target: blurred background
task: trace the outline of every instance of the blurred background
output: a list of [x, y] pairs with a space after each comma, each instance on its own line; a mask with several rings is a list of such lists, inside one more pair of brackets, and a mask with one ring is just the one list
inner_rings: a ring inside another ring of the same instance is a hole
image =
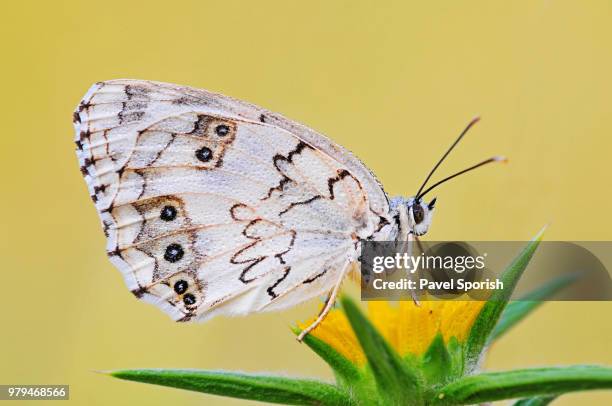
[[[610, 153], [612, 146], [612, 26], [610, 1], [571, 2], [557, 0], [433, 2], [307, 1], [173, 1], [165, 3], [109, 1], [4, 2], [1, 7], [2, 74], [0, 171], [2, 190], [0, 211], [3, 293], [1, 297], [0, 384], [70, 384], [72, 403], [92, 405], [235, 405], [252, 403], [115, 380], [93, 371], [137, 367], [176, 367], [278, 372], [291, 375], [332, 377], [326, 366], [303, 345], [297, 344], [288, 326], [313, 315], [317, 302], [284, 312], [232, 319], [216, 319], [201, 325], [173, 324], [160, 310], [136, 300], [105, 256], [103, 233], [77, 164], [73, 145], [72, 110], [93, 82], [116, 78], [137, 78], [178, 83], [212, 90], [253, 102], [313, 127], [357, 154], [376, 173], [390, 195], [411, 195], [451, 141], [475, 114], [483, 118], [440, 170], [438, 178], [496, 153], [509, 156], [509, 164], [488, 167], [439, 188], [437, 211], [428, 239], [527, 240], [548, 222], [547, 240], [608, 240], [612, 239]], [[548, 303], [494, 346], [485, 366], [491, 370], [576, 363], [612, 363], [610, 303]], [[610, 394], [595, 392], [564, 396], [555, 405], [611, 404]]]

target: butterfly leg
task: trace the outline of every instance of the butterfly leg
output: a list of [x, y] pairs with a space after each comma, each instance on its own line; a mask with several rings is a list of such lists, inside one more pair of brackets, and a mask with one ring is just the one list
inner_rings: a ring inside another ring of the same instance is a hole
[[414, 238], [414, 239], [416, 242], [419, 250], [419, 254], [421, 253], [425, 253], [424, 247], [422, 242], [421, 242], [420, 238], [415, 235]]
[[351, 268], [351, 263], [347, 263], [344, 268], [340, 274], [338, 279], [333, 289], [330, 293], [321, 312], [319, 314], [316, 320], [306, 328], [298, 335], [297, 340], [300, 342], [302, 342], [305, 336], [313, 330], [322, 322], [333, 307], [337, 298], [341, 285], [345, 277]]
[[318, 318], [323, 312], [325, 308], [331, 299], [331, 296], [332, 292], [330, 291], [327, 295], [327, 296], [324, 302], [324, 306], [321, 309], [317, 315]]
[[[416, 240], [420, 248], [421, 244], [417, 236], [412, 234], [413, 233], [409, 233], [408, 236], [408, 255], [411, 256], [413, 255], [413, 242]], [[413, 301], [416, 306], [420, 307], [420, 303], [418, 299], [417, 295], [414, 289], [410, 289], [411, 296]], [[409, 273], [409, 278], [412, 279], [413, 273]], [[416, 272], [419, 270], [415, 271]]]

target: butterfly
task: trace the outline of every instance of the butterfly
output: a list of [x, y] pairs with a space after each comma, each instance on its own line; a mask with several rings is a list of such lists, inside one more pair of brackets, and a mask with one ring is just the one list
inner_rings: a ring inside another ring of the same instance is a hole
[[476, 120], [472, 121], [431, 172], [415, 196], [389, 199], [382, 186], [364, 164], [348, 151], [317, 132], [277, 114], [251, 104], [208, 91], [164, 83], [134, 80], [112, 80], [93, 84], [73, 114], [76, 148], [81, 170], [100, 218], [107, 241], [106, 251], [111, 261], [122, 273], [128, 288], [138, 298], [156, 305], [177, 321], [202, 321], [218, 315], [238, 315], [283, 309], [327, 293], [328, 299], [317, 320], [300, 335], [300, 340], [322, 321], [332, 307], [343, 280], [354, 267], [359, 257], [361, 240], [406, 240], [426, 233], [431, 222], [436, 199], [426, 203], [423, 197], [434, 187], [459, 174], [502, 158], [494, 157], [447, 178], [424, 190], [424, 186], [442, 161]]

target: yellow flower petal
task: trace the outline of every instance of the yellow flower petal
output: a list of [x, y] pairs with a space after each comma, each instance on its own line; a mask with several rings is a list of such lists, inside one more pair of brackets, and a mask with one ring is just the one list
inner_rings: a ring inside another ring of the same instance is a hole
[[[394, 349], [401, 355], [413, 354], [420, 355], [425, 352], [439, 331], [447, 344], [453, 336], [460, 342], [466, 339], [474, 321], [485, 302], [477, 301], [453, 301], [423, 300], [419, 306], [410, 301], [404, 301], [397, 303], [392, 303], [384, 301], [372, 301], [368, 303], [368, 312], [370, 320], [373, 324]], [[326, 318], [311, 334], [315, 337], [325, 342], [352, 362], [359, 365], [365, 364], [365, 356], [353, 331], [344, 313], [337, 309], [333, 309]], [[304, 328], [315, 320], [299, 324], [300, 328]]]
[[[326, 343], [342, 355], [352, 362], [359, 365], [365, 364], [365, 356], [353, 331], [344, 313], [338, 309], [333, 309], [319, 326], [313, 331], [310, 334]], [[314, 322], [316, 317], [306, 322], [297, 324], [302, 330]]]

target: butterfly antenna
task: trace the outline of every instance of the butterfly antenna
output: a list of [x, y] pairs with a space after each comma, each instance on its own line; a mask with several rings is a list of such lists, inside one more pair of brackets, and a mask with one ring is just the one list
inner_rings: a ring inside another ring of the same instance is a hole
[[477, 123], [480, 119], [480, 117], [476, 117], [470, 121], [470, 122], [461, 133], [458, 137], [441, 158], [433, 168], [428, 175], [416, 194], [415, 200], [419, 201], [422, 196], [421, 192], [431, 177], [437, 169], [449, 154], [461, 140], [473, 125]]
[[496, 156], [491, 158], [490, 158], [470, 167], [458, 172], [439, 181], [434, 184], [421, 193], [417, 199], [419, 199], [425, 195], [433, 189], [443, 183], [460, 175], [470, 171], [486, 164], [494, 162], [507, 162], [506, 158], [502, 156]]

